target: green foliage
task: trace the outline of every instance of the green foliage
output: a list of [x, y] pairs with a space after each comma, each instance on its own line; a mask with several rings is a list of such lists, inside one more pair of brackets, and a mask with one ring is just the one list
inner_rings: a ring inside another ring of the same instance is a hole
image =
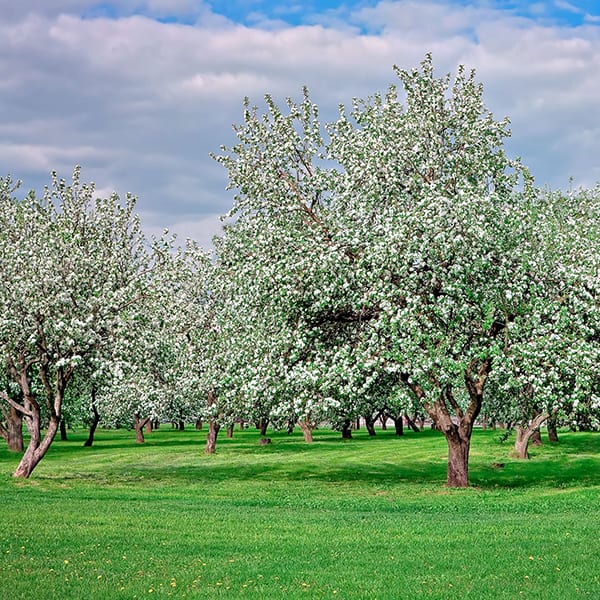
[[274, 443], [260, 447], [256, 430], [237, 431], [232, 439], [222, 440], [218, 455], [206, 456], [200, 452], [204, 434], [194, 431], [179, 432], [163, 427], [149, 435], [145, 447], [136, 446], [132, 431], [99, 431], [94, 448], [81, 448], [84, 432], [71, 434], [71, 442], [54, 444], [32, 480], [15, 480], [9, 476], [17, 459], [0, 446], [0, 503], [10, 516], [0, 534], [0, 596], [14, 598], [148, 598], [152, 597], [233, 598], [377, 598], [498, 599], [524, 597], [574, 598], [600, 595], [600, 561], [597, 551], [598, 493], [600, 489], [600, 435], [562, 432], [560, 444], [538, 447], [527, 464], [511, 459], [493, 431], [475, 431], [471, 470], [473, 487], [463, 490], [440, 489], [445, 476], [445, 442], [438, 432], [428, 431], [399, 438], [382, 431], [372, 440], [359, 430], [349, 444], [330, 431], [317, 430], [313, 446], [304, 444], [298, 434], [269, 433]]

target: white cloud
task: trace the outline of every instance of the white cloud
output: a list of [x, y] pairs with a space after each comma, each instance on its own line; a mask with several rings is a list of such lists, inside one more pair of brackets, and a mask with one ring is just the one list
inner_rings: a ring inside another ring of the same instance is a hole
[[554, 5], [558, 8], [576, 14], [582, 14], [583, 12], [580, 8], [576, 6], [569, 2], [562, 0], [555, 0]]
[[[592, 185], [600, 178], [596, 157], [600, 155], [599, 114], [600, 27], [589, 25], [573, 28], [548, 27], [483, 5], [451, 5], [438, 2], [386, 2], [345, 15], [339, 10], [326, 13], [321, 25], [290, 27], [279, 22], [272, 28], [243, 27], [211, 13], [199, 2], [145, 2], [147, 14], [176, 9], [197, 15], [197, 26], [159, 22], [146, 16], [106, 19], [77, 17], [95, 3], [82, 1], [38, 2], [27, 0], [0, 23], [0, 172], [23, 178], [27, 187], [40, 187], [49, 180], [48, 171], [58, 168], [68, 178], [74, 164], [83, 164], [83, 178], [94, 180], [104, 188], [137, 193], [144, 222], [156, 232], [166, 227], [185, 236], [195, 233], [205, 241], [220, 229], [216, 216], [229, 210], [231, 193], [225, 192], [226, 172], [207, 155], [234, 141], [231, 124], [241, 121], [241, 101], [246, 94], [257, 104], [267, 91], [282, 100], [287, 95], [298, 96], [302, 85], [307, 84], [325, 119], [335, 119], [338, 103], [384, 90], [393, 78], [392, 65], [415, 67], [430, 50], [439, 73], [454, 70], [459, 62], [477, 69], [489, 107], [500, 117], [509, 114], [513, 123], [512, 151], [521, 155], [541, 184], [566, 185], [571, 174], [577, 183]], [[118, 3], [125, 14], [131, 14], [139, 2]]]

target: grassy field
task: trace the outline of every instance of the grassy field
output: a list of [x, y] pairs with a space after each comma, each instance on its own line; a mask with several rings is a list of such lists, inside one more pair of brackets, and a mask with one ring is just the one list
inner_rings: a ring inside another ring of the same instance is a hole
[[216, 456], [203, 455], [204, 432], [174, 431], [165, 426], [147, 436], [147, 444], [136, 446], [132, 431], [99, 431], [94, 448], [82, 448], [85, 431], [71, 433], [69, 442], [56, 442], [29, 481], [15, 480], [10, 476], [19, 459], [0, 444], [0, 506], [3, 514], [0, 535], [0, 598], [68, 599], [177, 597], [182, 598], [436, 598], [524, 598], [539, 599], [600, 598], [600, 434], [562, 432], [560, 443], [533, 449], [531, 461], [510, 459], [510, 444], [498, 444], [499, 432], [476, 431], [472, 445], [471, 488], [464, 490], [445, 489], [446, 446], [437, 432], [408, 433], [401, 439], [386, 431], [369, 440], [363, 430], [344, 443], [337, 432], [317, 431], [314, 445], [304, 445], [300, 434], [270, 433], [273, 444], [259, 447], [257, 431], [236, 432], [232, 440], [220, 439]]

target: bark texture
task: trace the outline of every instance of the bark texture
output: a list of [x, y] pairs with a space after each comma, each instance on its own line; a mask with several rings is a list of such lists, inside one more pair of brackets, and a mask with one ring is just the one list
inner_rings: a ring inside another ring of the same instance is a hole
[[23, 435], [23, 414], [13, 406], [9, 406], [6, 410], [3, 409], [5, 420], [5, 424], [0, 423], [0, 436], [3, 437], [7, 444], [8, 450], [12, 452], [23, 452], [24, 448]]
[[205, 454], [215, 454], [216, 450], [216, 445], [218, 434], [220, 429], [220, 425], [216, 419], [209, 419], [209, 428], [206, 440]]
[[525, 459], [529, 458], [528, 448], [531, 439], [534, 434], [549, 416], [548, 413], [539, 413], [526, 425], [517, 425], [516, 430], [516, 435], [514, 448], [515, 454], [518, 458]]
[[[455, 399], [450, 385], [445, 386], [434, 401], [428, 401], [424, 390], [417, 384], [413, 382], [408, 374], [403, 374], [402, 379], [412, 390], [422, 403], [437, 429], [444, 434], [448, 447], [447, 480], [448, 487], [468, 487], [468, 479], [470, 442], [474, 423], [481, 410], [484, 388], [492, 366], [491, 357], [483, 360], [474, 359], [464, 371], [464, 380], [469, 396], [469, 404], [464, 412]], [[450, 415], [452, 410], [454, 418]]]
[[368, 415], [364, 417], [365, 421], [365, 425], [369, 436], [376, 436], [375, 423], [378, 416], [375, 417]]
[[409, 417], [406, 413], [405, 417], [407, 424], [413, 432], [418, 433], [421, 431], [421, 430], [414, 420]]
[[136, 435], [136, 442], [140, 444], [145, 443], [144, 428], [147, 428], [149, 421], [150, 423], [150, 418], [142, 418], [137, 412], [134, 416], [134, 428]]
[[29, 442], [21, 460], [13, 475], [17, 477], [28, 478], [48, 450], [58, 431], [61, 418], [61, 411], [65, 389], [73, 373], [72, 368], [59, 368], [51, 375], [48, 358], [44, 358], [39, 364], [39, 375], [44, 391], [45, 402], [48, 414], [48, 424], [43, 438], [40, 405], [29, 384], [29, 370], [32, 365], [23, 358], [18, 368], [15, 364], [8, 365], [13, 380], [19, 384], [22, 393], [23, 403], [22, 407], [9, 398], [9, 404], [19, 410], [23, 415], [29, 435]]
[[[205, 449], [205, 454], [214, 454], [216, 451], [216, 446], [217, 438], [220, 428], [220, 424], [217, 416], [213, 416], [209, 418], [209, 429], [207, 435]], [[213, 407], [217, 402], [217, 398], [214, 392], [212, 390], [208, 392], [207, 403], [207, 407]]]
[[303, 435], [304, 441], [308, 443], [313, 443], [313, 432], [312, 434], [313, 427], [308, 420], [299, 420], [298, 423], [302, 431]]

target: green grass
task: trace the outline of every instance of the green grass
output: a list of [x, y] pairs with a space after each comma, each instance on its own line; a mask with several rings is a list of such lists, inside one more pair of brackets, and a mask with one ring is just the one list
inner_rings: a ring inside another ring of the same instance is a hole
[[438, 598], [524, 598], [539, 599], [600, 598], [600, 434], [562, 432], [560, 445], [534, 448], [530, 462], [510, 458], [511, 443], [498, 444], [498, 432], [476, 431], [473, 438], [470, 472], [472, 487], [461, 491], [445, 488], [446, 448], [443, 438], [433, 430], [398, 438], [388, 431], [370, 440], [362, 430], [346, 443], [337, 432], [317, 431], [314, 445], [303, 444], [300, 434], [270, 433], [273, 444], [259, 447], [257, 431], [236, 432], [232, 440], [220, 439], [216, 456], [203, 455], [204, 432], [179, 432], [163, 426], [138, 447], [131, 431], [100, 431], [94, 448], [82, 448], [85, 431], [70, 434], [70, 442], [56, 442], [29, 480], [15, 480], [10, 476], [19, 459], [0, 445], [0, 506], [3, 514], [0, 535], [0, 598], [70, 599], [175, 597], [180, 598]]

